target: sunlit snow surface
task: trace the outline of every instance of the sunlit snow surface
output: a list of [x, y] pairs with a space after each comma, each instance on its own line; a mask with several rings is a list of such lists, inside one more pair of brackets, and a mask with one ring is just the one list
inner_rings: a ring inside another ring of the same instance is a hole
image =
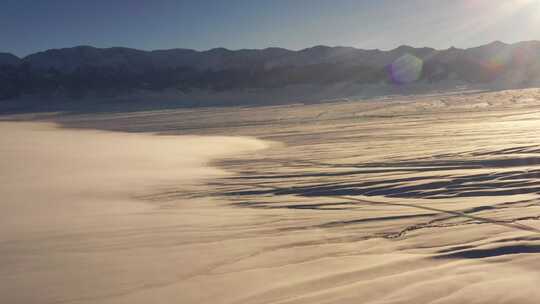
[[[211, 164], [232, 173], [211, 178], [198, 185], [165, 184], [137, 195], [136, 199], [151, 204], [153, 212], [177, 218], [156, 228], [150, 223], [143, 234], [120, 233], [115, 239], [102, 239], [100, 249], [117, 257], [116, 263], [122, 264], [122, 250], [130, 255], [131, 265], [141, 261], [132, 277], [121, 276], [122, 268], [105, 271], [98, 276], [108, 276], [111, 287], [58, 297], [67, 302], [80, 298], [80, 302], [98, 298], [103, 303], [231, 303], [536, 303], [540, 300], [540, 200], [540, 89], [514, 91], [401, 98], [331, 104], [209, 109], [60, 116], [52, 119], [67, 127], [96, 128], [115, 131], [154, 132], [169, 136], [178, 134], [248, 136], [267, 141], [268, 148], [225, 158]], [[118, 241], [124, 245], [120, 249], [114, 246]]]

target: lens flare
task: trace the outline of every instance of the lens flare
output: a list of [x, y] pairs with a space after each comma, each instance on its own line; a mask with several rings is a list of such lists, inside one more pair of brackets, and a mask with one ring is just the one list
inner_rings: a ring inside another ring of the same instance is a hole
[[405, 54], [394, 61], [389, 67], [389, 71], [390, 77], [393, 83], [398, 84], [404, 84], [411, 83], [418, 80], [422, 74], [423, 66], [423, 60], [413, 55], [409, 54]]

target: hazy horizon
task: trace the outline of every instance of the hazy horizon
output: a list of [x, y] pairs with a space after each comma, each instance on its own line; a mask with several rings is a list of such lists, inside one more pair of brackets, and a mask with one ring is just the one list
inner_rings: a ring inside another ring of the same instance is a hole
[[44, 2], [3, 0], [5, 4], [0, 12], [0, 19], [5, 30], [0, 34], [0, 39], [4, 44], [1, 51], [12, 53], [20, 57], [42, 50], [80, 45], [91, 45], [97, 47], [109, 47], [120, 46], [145, 50], [180, 48], [204, 50], [220, 47], [231, 49], [263, 49], [269, 47], [279, 47], [297, 50], [319, 45], [338, 46], [350, 46], [355, 48], [388, 50], [403, 45], [444, 49], [452, 47], [467, 48], [498, 41], [510, 43], [540, 39], [540, 1], [518, 0], [499, 2], [462, 0], [445, 3], [414, 0], [397, 3], [390, 1], [362, 1], [342, 0], [329, 3], [322, 1], [274, 1], [267, 3], [260, 1], [230, 1], [226, 3], [213, 3], [209, 1], [127, 1], [121, 0], [113, 2], [99, 1], [92, 2], [57, 0]]
[[[119, 48], [125, 48], [149, 52], [155, 51], [172, 50], [176, 49], [189, 50], [200, 52], [204, 52], [219, 49], [225, 49], [229, 51], [256, 50], [262, 50], [275, 48], [278, 49], [283, 49], [295, 52], [318, 47], [343, 48], [350, 48], [364, 50], [392, 51], [401, 47], [410, 47], [418, 49], [423, 48], [431, 48], [437, 51], [442, 51], [447, 50], [453, 47], [460, 49], [470, 49], [500, 42], [507, 45], [511, 45], [530, 42], [540, 42], [540, 39], [535, 39], [531, 40], [527, 40], [512, 42], [497, 40], [490, 41], [483, 44], [471, 46], [466, 48], [462, 48], [453, 46], [443, 49], [437, 48], [427, 45], [416, 45], [404, 44], [391, 48], [386, 49], [378, 48], [373, 48], [369, 49], [346, 45], [329, 45], [321, 44], [308, 46], [300, 49], [292, 49], [279, 46], [270, 46], [262, 48], [251, 48], [249, 47], [236, 49], [219, 46], [217, 46], [205, 49], [198, 49], [178, 47], [173, 47], [165, 49], [149, 49], [133, 48], [120, 45], [103, 46], [103, 47], [92, 45], [76, 45], [38, 50], [25, 56], [21, 56], [11, 53], [12, 54], [22, 59], [30, 55], [50, 50], [57, 50], [81, 47], [87, 47], [100, 49]], [[0, 53], [8, 53], [10, 52], [4, 52], [1, 48]]]

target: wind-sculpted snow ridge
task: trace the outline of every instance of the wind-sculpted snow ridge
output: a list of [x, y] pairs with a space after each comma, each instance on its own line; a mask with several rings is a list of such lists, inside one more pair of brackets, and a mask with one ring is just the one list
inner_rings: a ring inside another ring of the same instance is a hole
[[[346, 303], [353, 300], [369, 303], [533, 303], [540, 295], [526, 283], [523, 289], [527, 297], [514, 292], [512, 286], [539, 280], [538, 269], [532, 263], [538, 262], [540, 250], [540, 138], [537, 134], [540, 118], [537, 106], [515, 112], [505, 109], [485, 112], [469, 111], [458, 114], [435, 112], [389, 116], [383, 113], [382, 118], [327, 122], [319, 122], [316, 128], [299, 127], [285, 135], [269, 136], [287, 140], [287, 146], [266, 153], [260, 158], [226, 162], [228, 168], [237, 168], [239, 175], [227, 178], [213, 185], [234, 201], [232, 206], [295, 215], [288, 226], [278, 231], [285, 234], [334, 233], [347, 234], [339, 240], [350, 245], [350, 252], [344, 256], [367, 256], [380, 253], [380, 262], [395, 254], [409, 256], [402, 263], [418, 265], [411, 271], [403, 270], [387, 276], [374, 269], [369, 273], [350, 275], [356, 278], [342, 285], [336, 281], [321, 283], [329, 289], [312, 290], [303, 296], [283, 303], [305, 303], [312, 302]], [[290, 289], [275, 290], [274, 299], [285, 299], [277, 294]], [[289, 248], [289, 255], [299, 250], [297, 246]], [[312, 138], [315, 128], [320, 140]], [[387, 291], [386, 296], [371, 289]], [[488, 101], [495, 104], [502, 101], [494, 99]]]

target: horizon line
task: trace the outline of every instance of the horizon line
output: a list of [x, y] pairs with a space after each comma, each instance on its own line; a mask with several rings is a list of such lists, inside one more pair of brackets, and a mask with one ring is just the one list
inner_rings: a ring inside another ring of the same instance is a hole
[[99, 47], [85, 44], [62, 47], [45, 49], [43, 50], [30, 53], [24, 56], [19, 56], [13, 53], [0, 50], [0, 54], [8, 54], [16, 57], [22, 60], [29, 56], [50, 51], [55, 51], [79, 48], [90, 48], [102, 50], [113, 49], [127, 49], [145, 52], [152, 52], [178, 50], [192, 51], [194, 52], [201, 53], [219, 50], [223, 50], [231, 52], [248, 51], [262, 51], [272, 49], [279, 49], [294, 52], [299, 52], [320, 47], [331, 48], [346, 48], [358, 50], [389, 52], [405, 47], [417, 49], [431, 49], [435, 51], [446, 51], [452, 49], [465, 50], [477, 48], [494, 44], [502, 44], [508, 46], [526, 43], [540, 43], [540, 40], [532, 39], [534, 40], [526, 40], [509, 43], [499, 40], [495, 40], [491, 42], [471, 47], [463, 48], [453, 46], [439, 49], [427, 46], [415, 46], [408, 44], [403, 44], [396, 47], [387, 49], [373, 48], [363, 48], [351, 46], [339, 45], [327, 45], [321, 44], [299, 49], [291, 49], [283, 47], [271, 46], [263, 48], [240, 48], [236, 49], [224, 47], [216, 47], [208, 49], [200, 49], [176, 47], [177, 48], [149, 49], [120, 46]]

